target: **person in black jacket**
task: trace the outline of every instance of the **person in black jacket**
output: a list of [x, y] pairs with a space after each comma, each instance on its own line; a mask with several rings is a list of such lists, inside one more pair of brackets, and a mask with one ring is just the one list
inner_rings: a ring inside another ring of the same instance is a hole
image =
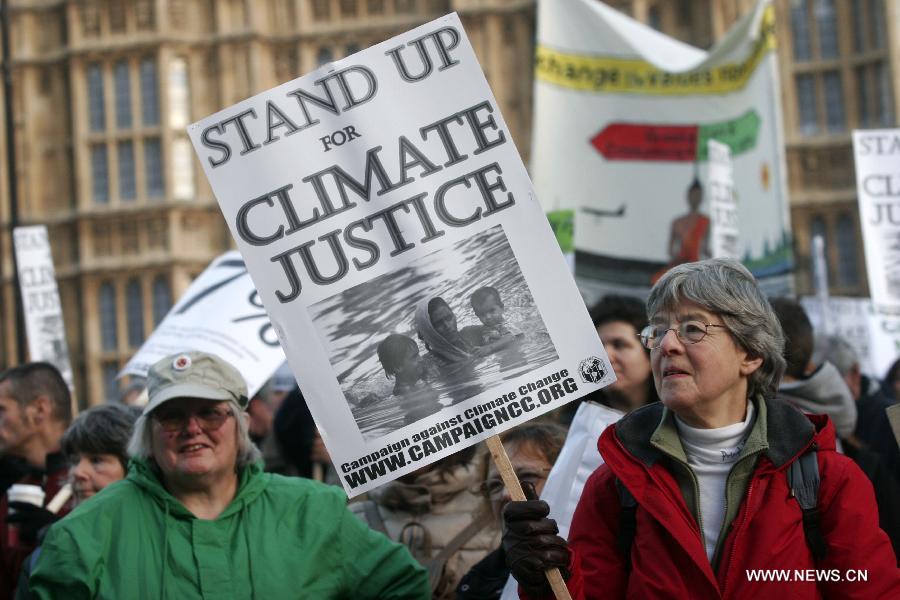
[[879, 525], [890, 537], [896, 555], [900, 556], [900, 449], [895, 441], [886, 410], [895, 402], [884, 393], [878, 383], [862, 374], [859, 360], [855, 350], [847, 341], [835, 336], [829, 336], [826, 341], [826, 359], [836, 367], [857, 403], [857, 422], [853, 435], [845, 440], [845, 453], [856, 461], [872, 482], [875, 491], [879, 512]]

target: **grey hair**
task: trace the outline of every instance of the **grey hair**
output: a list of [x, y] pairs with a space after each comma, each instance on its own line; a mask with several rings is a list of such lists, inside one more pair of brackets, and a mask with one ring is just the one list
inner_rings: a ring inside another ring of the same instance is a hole
[[825, 360], [835, 366], [842, 376], [846, 376], [853, 368], [859, 366], [859, 358], [854, 348], [845, 340], [836, 336], [828, 336], [826, 343], [826, 347]]
[[781, 326], [768, 301], [759, 288], [752, 274], [739, 262], [733, 259], [711, 259], [678, 265], [667, 272], [651, 290], [647, 303], [647, 313], [651, 320], [661, 311], [672, 311], [681, 301], [690, 301], [719, 316], [740, 348], [752, 358], [762, 358], [762, 365], [748, 377], [748, 396], [753, 397], [760, 394], [767, 398], [774, 397], [785, 370], [784, 337]]
[[[238, 470], [261, 459], [261, 453], [250, 438], [248, 420], [246, 414], [235, 401], [227, 401], [234, 415], [236, 423], [236, 435], [238, 450], [236, 460], [236, 469]], [[155, 464], [155, 459], [152, 453], [152, 425], [151, 414], [142, 414], [135, 423], [133, 432], [127, 449], [130, 456], [147, 460]]]
[[62, 451], [70, 461], [80, 454], [113, 454], [120, 462], [126, 472], [128, 459], [126, 448], [132, 433], [134, 424], [139, 414], [139, 409], [113, 404], [94, 407], [80, 414], [65, 432], [60, 443]]

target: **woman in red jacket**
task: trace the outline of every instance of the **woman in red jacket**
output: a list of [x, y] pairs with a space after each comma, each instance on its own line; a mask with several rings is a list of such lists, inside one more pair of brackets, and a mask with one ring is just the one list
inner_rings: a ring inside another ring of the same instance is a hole
[[[573, 598], [683, 598], [698, 599], [779, 597], [800, 598], [900, 598], [900, 572], [887, 536], [878, 527], [877, 509], [870, 483], [852, 461], [834, 451], [834, 428], [826, 417], [807, 416], [773, 398], [784, 369], [782, 332], [777, 320], [751, 274], [736, 261], [717, 259], [673, 267], [652, 289], [648, 301], [649, 326], [641, 333], [641, 342], [651, 350], [651, 367], [661, 403], [640, 408], [605, 430], [598, 445], [605, 462], [588, 480], [574, 517], [568, 544], [557, 535], [544, 503], [538, 501], [510, 503], [505, 511], [507, 560], [526, 597], [549, 596], [542, 572], [548, 567], [561, 567]], [[813, 499], [804, 510], [797, 498]]]

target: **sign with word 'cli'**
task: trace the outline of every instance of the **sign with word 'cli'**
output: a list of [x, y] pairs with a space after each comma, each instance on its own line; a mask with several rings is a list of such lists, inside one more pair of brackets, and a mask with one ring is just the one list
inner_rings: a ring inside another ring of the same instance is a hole
[[15, 227], [13, 234], [18, 275], [30, 360], [35, 361], [46, 361], [57, 367], [71, 390], [74, 386], [73, 374], [70, 361], [61, 304], [47, 228], [43, 225]]

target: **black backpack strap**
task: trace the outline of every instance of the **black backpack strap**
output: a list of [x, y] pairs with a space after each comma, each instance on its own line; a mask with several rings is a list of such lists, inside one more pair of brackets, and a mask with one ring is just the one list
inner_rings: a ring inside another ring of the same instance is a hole
[[810, 449], [790, 464], [787, 474], [789, 488], [792, 496], [797, 498], [802, 511], [802, 519], [805, 538], [815, 560], [819, 561], [823, 560], [827, 552], [827, 548], [821, 528], [821, 517], [818, 507], [818, 496], [820, 481], [816, 450], [815, 445]]
[[636, 530], [636, 514], [637, 504], [636, 500], [627, 488], [626, 488], [617, 477], [615, 482], [618, 493], [620, 506], [620, 519], [617, 543], [619, 551], [625, 562], [626, 573], [631, 571], [631, 552]]

